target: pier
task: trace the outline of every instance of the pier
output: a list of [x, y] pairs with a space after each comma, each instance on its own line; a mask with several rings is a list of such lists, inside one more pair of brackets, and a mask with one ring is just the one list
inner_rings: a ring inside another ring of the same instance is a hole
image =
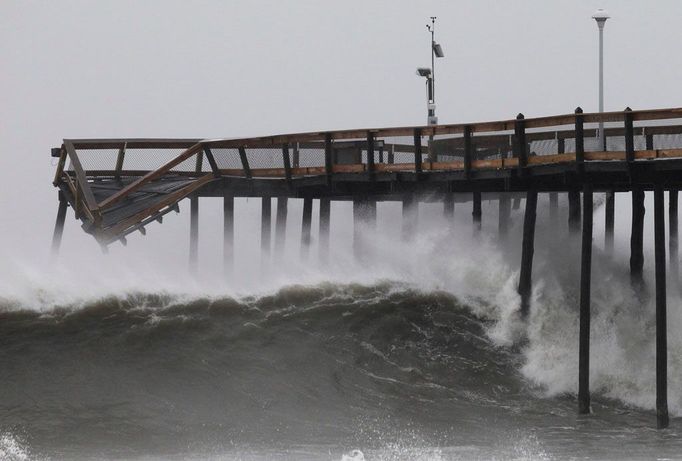
[[[311, 245], [313, 200], [319, 200], [318, 252], [323, 262], [329, 259], [329, 232], [334, 223], [330, 205], [333, 200], [353, 201], [354, 253], [358, 259], [370, 257], [363, 247], [362, 237], [376, 222], [376, 203], [383, 200], [403, 203], [403, 236], [414, 234], [419, 201], [442, 201], [444, 215], [452, 220], [456, 197], [469, 196], [474, 233], [481, 229], [483, 194], [491, 194], [499, 204], [499, 239], [507, 238], [511, 209], [524, 205], [523, 238], [519, 244], [521, 263], [518, 287], [523, 317], [532, 310], [532, 274], [538, 194], [549, 194], [551, 220], [558, 220], [558, 195], [568, 195], [569, 221], [552, 225], [566, 225], [577, 238], [581, 238], [578, 412], [589, 413], [590, 305], [593, 234], [593, 193], [605, 193], [605, 249], [612, 252], [614, 233], [614, 203], [629, 194], [633, 212], [630, 233], [630, 272], [633, 286], [641, 290], [644, 265], [644, 191], [654, 191], [654, 249], [656, 316], [656, 411], [658, 428], [668, 427], [666, 316], [666, 272], [679, 279], [677, 192], [682, 184], [682, 108], [596, 113], [584, 113], [579, 107], [573, 113], [529, 119], [520, 114], [509, 120], [477, 123], [333, 131], [234, 139], [66, 139], [50, 153], [58, 160], [54, 183], [60, 193], [52, 247], [54, 257], [58, 253], [68, 206], [85, 229], [104, 249], [162, 222], [165, 214], [179, 210], [180, 202], [188, 199], [190, 212], [189, 269], [194, 272], [200, 262], [198, 252], [200, 197], [222, 198], [224, 214], [224, 262], [227, 271], [231, 268], [235, 224], [234, 198], [255, 197], [262, 199], [261, 250], [263, 258], [282, 254], [288, 198], [303, 199], [301, 258], [308, 259]], [[667, 247], [664, 193], [669, 194]], [[271, 243], [273, 198], [276, 202], [273, 249]], [[604, 123], [605, 147], [600, 143], [597, 125]]]

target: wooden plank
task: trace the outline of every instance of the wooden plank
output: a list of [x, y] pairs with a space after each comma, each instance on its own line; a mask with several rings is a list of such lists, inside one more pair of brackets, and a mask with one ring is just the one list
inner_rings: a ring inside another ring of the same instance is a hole
[[362, 164], [337, 164], [333, 166], [332, 171], [334, 173], [359, 173], [367, 171], [366, 165]]
[[[494, 159], [490, 160], [472, 160], [472, 169], [498, 169], [503, 168], [503, 159]], [[515, 165], [509, 165], [512, 166], [517, 166]], [[517, 160], [518, 163], [518, 159]]]
[[124, 231], [129, 227], [158, 211], [177, 202], [214, 179], [213, 174], [209, 173], [194, 181], [188, 185], [169, 195], [159, 202], [154, 205], [139, 212], [116, 225], [104, 230], [101, 235], [102, 243], [106, 244], [117, 240], [120, 233]]
[[576, 158], [576, 153], [567, 153], [565, 154], [559, 154], [539, 156], [535, 156], [529, 157], [528, 162], [529, 165], [539, 165], [550, 164], [567, 163], [574, 162]]
[[455, 161], [451, 162], [433, 162], [429, 165], [431, 170], [463, 170], [465, 167], [465, 163], [462, 161]]
[[585, 152], [585, 160], [617, 160], [624, 161], [626, 155], [624, 151], [613, 151], [605, 152]]
[[119, 201], [129, 194], [138, 190], [144, 185], [163, 176], [173, 168], [197, 153], [202, 150], [202, 145], [197, 143], [185, 151], [177, 157], [156, 170], [153, 171], [138, 179], [115, 194], [109, 197], [99, 204], [100, 209], [104, 209]]
[[657, 150], [657, 158], [671, 158], [682, 157], [682, 149], [661, 149]]
[[392, 163], [394, 164], [389, 164], [375, 165], [375, 170], [378, 171], [389, 172], [410, 171], [414, 171], [415, 167], [414, 163]]
[[186, 149], [201, 141], [200, 139], [167, 139], [145, 138], [124, 138], [120, 139], [70, 139], [75, 149], [82, 150], [120, 149], [125, 146], [130, 149]]

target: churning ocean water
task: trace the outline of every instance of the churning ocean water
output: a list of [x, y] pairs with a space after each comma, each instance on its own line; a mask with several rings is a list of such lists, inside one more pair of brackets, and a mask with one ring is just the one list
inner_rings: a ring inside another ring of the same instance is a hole
[[654, 306], [648, 294], [633, 294], [622, 259], [596, 256], [594, 264], [591, 379], [593, 415], [576, 415], [578, 324], [576, 292], [579, 242], [540, 231], [536, 244], [533, 309], [525, 322], [518, 315], [516, 238], [507, 249], [486, 236], [472, 238], [470, 225], [454, 232], [427, 232], [397, 252], [394, 242], [374, 246], [379, 265], [359, 266], [307, 271], [289, 263], [277, 268], [289, 278], [262, 275], [257, 285], [244, 288], [163, 284], [140, 272], [135, 283], [119, 280], [93, 288], [92, 274], [73, 278], [73, 267], [46, 271], [19, 264], [5, 270], [0, 305], [0, 460], [162, 459], [261, 460], [323, 460], [682, 459], [682, 346], [680, 298], [672, 289], [669, 298], [669, 400], [672, 428], [656, 431], [654, 411]]

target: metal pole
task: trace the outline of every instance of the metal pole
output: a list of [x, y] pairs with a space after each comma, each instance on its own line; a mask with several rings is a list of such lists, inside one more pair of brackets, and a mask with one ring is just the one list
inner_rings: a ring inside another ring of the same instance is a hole
[[[601, 114], [604, 110], [603, 77], [603, 36], [604, 22], [598, 22], [599, 32], [599, 111]], [[600, 149], [604, 151], [606, 150], [606, 142], [604, 128], [604, 124], [602, 120], [599, 123]]]

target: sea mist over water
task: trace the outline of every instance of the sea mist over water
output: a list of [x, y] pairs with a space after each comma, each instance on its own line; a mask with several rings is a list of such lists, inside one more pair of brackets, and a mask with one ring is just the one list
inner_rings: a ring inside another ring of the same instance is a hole
[[[199, 274], [195, 279], [187, 275], [187, 214], [169, 215], [162, 225], [149, 226], [147, 237], [132, 235], [127, 248], [115, 244], [106, 256], [69, 220], [60, 260], [52, 267], [10, 253], [1, 263], [0, 296], [3, 383], [5, 427], [0, 427], [0, 454], [13, 460], [26, 456], [129, 458], [151, 457], [335, 459], [360, 448], [368, 459], [532, 459], [576, 456], [604, 458], [614, 453], [635, 458], [681, 450], [674, 427], [663, 435], [647, 429], [654, 426], [654, 299], [631, 292], [628, 273], [629, 195], [617, 194], [616, 251], [613, 259], [602, 255], [603, 209], [596, 206], [592, 290], [591, 385], [595, 417], [576, 418], [579, 266], [580, 239], [567, 236], [565, 207], [558, 223], [547, 223], [548, 201], [544, 193], [539, 200], [533, 276], [533, 303], [527, 325], [519, 319], [517, 286], [523, 207], [513, 211], [513, 227], [505, 243], [497, 236], [497, 203], [484, 201], [483, 231], [475, 235], [471, 221], [471, 204], [457, 203], [453, 227], [444, 222], [441, 203], [422, 203], [415, 237], [401, 242], [401, 204], [379, 203], [376, 230], [366, 229], [368, 256], [361, 264], [352, 258], [352, 215], [350, 202], [332, 204], [331, 263], [323, 267], [317, 261], [317, 202], [313, 214], [313, 244], [308, 262], [299, 258], [301, 203], [290, 200], [285, 251], [264, 262], [260, 254], [260, 199], [238, 199], [235, 204], [235, 268], [226, 280], [222, 270], [221, 201], [201, 199]], [[682, 347], [680, 299], [673, 283], [668, 284], [669, 408], [673, 417], [682, 414]], [[647, 285], [653, 289], [651, 216], [648, 211], [645, 244]]]

